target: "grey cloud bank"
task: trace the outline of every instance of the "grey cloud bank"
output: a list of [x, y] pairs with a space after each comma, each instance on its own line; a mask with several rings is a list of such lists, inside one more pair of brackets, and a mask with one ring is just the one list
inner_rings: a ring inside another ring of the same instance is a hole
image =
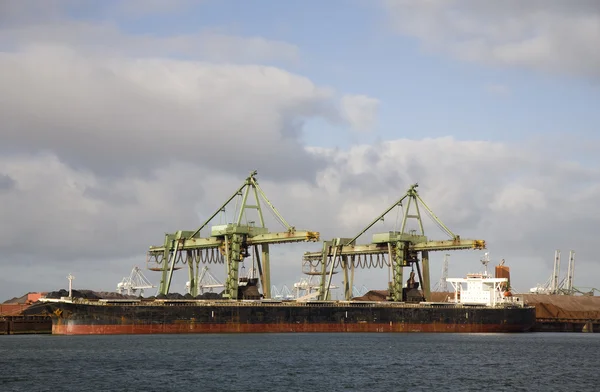
[[[167, 59], [164, 50], [172, 44], [149, 37], [132, 37], [105, 26], [65, 23], [60, 28], [12, 9], [15, 23], [2, 25], [0, 42], [11, 47], [0, 52], [0, 116], [2, 120], [0, 158], [0, 267], [18, 279], [0, 284], [0, 299], [26, 291], [64, 287], [68, 272], [77, 274], [77, 284], [110, 291], [134, 264], [143, 265], [147, 246], [161, 243], [165, 232], [195, 228], [227, 198], [251, 170], [259, 169], [259, 182], [278, 209], [295, 227], [321, 231], [323, 240], [334, 236], [352, 236], [404, 192], [409, 185], [419, 181], [421, 194], [439, 217], [458, 235], [486, 239], [495, 260], [504, 257], [513, 270], [516, 287], [525, 289], [546, 280], [555, 248], [578, 250], [577, 285], [591, 286], [598, 271], [593, 237], [600, 221], [600, 173], [594, 157], [589, 168], [558, 155], [545, 154], [538, 144], [515, 144], [450, 138], [388, 141], [341, 150], [307, 146], [302, 141], [304, 122], [317, 118], [366, 132], [376, 126], [378, 99], [360, 95], [343, 96], [306, 78], [273, 66], [242, 64], [235, 45], [247, 45], [248, 39], [229, 37], [225, 46], [221, 34], [204, 35], [204, 47], [226, 47], [225, 51], [208, 53], [204, 59]], [[537, 21], [528, 7], [513, 29], [494, 30], [494, 23], [507, 23], [507, 9], [490, 10], [465, 1], [464, 21], [445, 20], [446, 3], [389, 2], [409, 11], [413, 21], [404, 32], [422, 35], [433, 46], [448, 41], [453, 54], [466, 55], [456, 37], [482, 35], [500, 49], [523, 41], [523, 24]], [[559, 59], [542, 52], [519, 57], [513, 47], [511, 57], [475, 47], [469, 58], [484, 58], [542, 69], [570, 70], [588, 75], [596, 59], [584, 47], [568, 59]], [[315, 249], [309, 245], [279, 248], [273, 261], [274, 277], [290, 281], [299, 278], [302, 251]], [[259, 64], [278, 51], [291, 61], [298, 54], [294, 46], [261, 39], [242, 56]], [[457, 252], [450, 270], [453, 276], [477, 269], [478, 252]], [[559, 49], [563, 46], [545, 31], [559, 21], [558, 1], [541, 14], [540, 34]], [[356, 275], [371, 288], [385, 287], [385, 270]], [[591, 148], [589, 142], [567, 140], [575, 153]], [[92, 40], [92, 32], [113, 31], [100, 42]], [[146, 54], [154, 41], [160, 53], [153, 58]], [[430, 223], [426, 229], [433, 239], [442, 236]], [[592, 2], [587, 3], [591, 24], [597, 14]], [[132, 42], [144, 42], [138, 52], [127, 52]], [[393, 229], [393, 219], [377, 226], [377, 230]], [[565, 11], [565, 17], [582, 18], [583, 12]], [[431, 270], [435, 281], [441, 256]], [[571, 66], [576, 56], [586, 69]], [[231, 64], [209, 62], [231, 58]], [[573, 30], [573, 40], [585, 33]], [[65, 15], [49, 13], [59, 20]], [[105, 50], [114, 43], [117, 50]]]
[[[486, 239], [493, 256], [506, 258], [515, 272], [515, 283], [522, 289], [546, 279], [538, 259], [546, 255], [548, 265], [554, 248], [575, 248], [580, 256], [580, 268], [597, 268], [593, 258], [595, 228], [600, 217], [600, 209], [595, 201], [600, 197], [599, 172], [548, 159], [526, 159], [532, 153], [496, 143], [458, 141], [447, 138], [426, 140], [402, 140], [384, 143], [378, 147], [358, 146], [346, 151], [309, 151], [326, 157], [328, 165], [316, 173], [313, 183], [301, 179], [289, 180], [286, 186], [267, 176], [259, 176], [261, 186], [290, 223], [300, 228], [321, 231], [323, 238], [352, 235], [401, 195], [411, 183], [419, 181], [422, 196], [438, 216], [454, 231], [464, 237]], [[195, 228], [229, 196], [247, 173], [232, 174], [218, 173], [206, 167], [176, 164], [157, 170], [153, 178], [123, 177], [105, 180], [89, 172], [78, 171], [50, 156], [30, 156], [0, 162], [18, 182], [19, 188], [0, 194], [0, 202], [7, 207], [0, 215], [0, 245], [6, 256], [4, 263], [27, 262], [28, 268], [53, 266], [63, 271], [77, 268], [82, 271], [93, 264], [103, 264], [122, 259], [136, 259], [142, 264], [147, 246], [161, 243], [163, 232]], [[274, 261], [276, 273], [285, 276], [300, 275], [301, 252], [314, 247], [295, 247], [296, 254], [281, 248], [283, 259]], [[454, 257], [453, 274], [476, 268], [478, 253], [459, 252]], [[446, 238], [429, 221], [425, 227], [431, 238]], [[367, 278], [373, 273], [366, 273], [364, 277], [371, 286], [379, 287], [385, 282]], [[593, 284], [591, 278], [581, 275], [577, 280], [582, 287]], [[392, 220], [375, 228], [381, 232], [394, 229]], [[122, 275], [131, 267], [124, 264], [114, 275]], [[372, 165], [372, 152], [380, 154], [378, 164]], [[536, 178], [536, 173], [544, 170], [548, 176]], [[186, 182], [190, 178], [203, 179], [195, 183]], [[115, 283], [107, 280], [104, 285], [111, 287]], [[105, 270], [101, 276], [110, 276]], [[438, 272], [435, 264], [433, 274]]]
[[422, 1], [400, 0], [383, 0], [382, 4], [389, 14], [392, 28], [401, 33], [416, 37], [421, 41], [425, 50], [449, 54], [459, 59], [497, 66], [512, 66], [600, 79], [600, 3], [593, 0], [570, 1], [554, 0], [525, 1], [517, 0], [489, 1], [465, 0], [440, 0]]

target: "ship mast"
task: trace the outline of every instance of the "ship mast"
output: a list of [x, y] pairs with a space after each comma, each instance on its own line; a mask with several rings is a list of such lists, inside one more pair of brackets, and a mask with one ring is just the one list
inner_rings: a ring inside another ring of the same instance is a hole
[[485, 252], [484, 257], [480, 260], [484, 267], [484, 275], [488, 276], [488, 265], [490, 261], [489, 254], [488, 252]]
[[69, 276], [68, 274], [67, 278], [69, 281], [69, 298], [72, 298], [72, 281], [76, 278], [71, 274], [69, 272]]

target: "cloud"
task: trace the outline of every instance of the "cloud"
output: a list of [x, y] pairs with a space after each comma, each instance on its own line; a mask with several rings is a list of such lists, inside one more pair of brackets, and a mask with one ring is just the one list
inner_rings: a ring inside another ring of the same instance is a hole
[[[259, 181], [269, 198], [290, 223], [298, 228], [320, 231], [323, 239], [353, 236], [417, 181], [421, 194], [438, 216], [460, 236], [487, 239], [493, 258], [506, 257], [517, 286], [524, 289], [546, 279], [543, 268], [550, 267], [554, 248], [578, 250], [577, 285], [588, 286], [597, 267], [593, 260], [595, 228], [600, 220], [600, 173], [564, 158], [586, 152], [595, 165], [598, 148], [588, 141], [583, 146], [571, 138], [560, 143], [561, 154], [542, 152], [541, 143], [517, 145], [448, 138], [401, 139], [341, 149], [312, 147], [302, 144], [303, 124], [316, 118], [367, 132], [376, 126], [378, 100], [361, 95], [344, 95], [305, 77], [265, 63], [277, 60], [293, 61], [300, 55], [295, 46], [263, 38], [233, 36], [215, 31], [161, 37], [126, 34], [110, 21], [99, 23], [74, 21], [49, 6], [47, 19], [12, 8], [11, 23], [0, 23], [0, 115], [2, 119], [0, 154], [0, 248], [3, 254], [0, 265], [7, 275], [18, 276], [20, 291], [65, 287], [67, 272], [76, 273], [78, 286], [111, 289], [135, 264], [143, 266], [148, 245], [162, 243], [163, 233], [196, 228], [234, 191], [251, 169], [259, 169]], [[274, 247], [272, 265], [274, 282], [290, 284], [300, 276], [301, 252], [319, 249], [319, 243]], [[451, 265], [452, 277], [478, 268], [478, 252], [458, 252]], [[357, 271], [357, 281], [375, 289], [385, 287], [387, 271]], [[427, 18], [440, 12], [436, 7], [416, 15], [410, 31], [430, 32]], [[452, 17], [448, 29], [435, 30], [431, 48], [457, 31]], [[393, 215], [374, 229], [380, 231], [392, 230], [397, 221]], [[445, 237], [429, 220], [425, 229], [431, 238]], [[467, 17], [464, 29], [471, 35], [480, 31], [480, 24], [470, 27]], [[1, 286], [0, 296], [10, 297], [19, 294]], [[36, 271], [31, 280], [20, 277], [26, 271]], [[442, 255], [432, 267], [434, 281]], [[498, 12], [488, 16], [494, 20], [505, 14]], [[280, 229], [271, 219], [269, 229]], [[510, 37], [522, 37], [518, 28]], [[452, 53], [459, 54], [452, 40]]]
[[[578, 253], [578, 267], [580, 271], [597, 271], [593, 248], [595, 228], [600, 220], [600, 207], [592, 201], [600, 197], [600, 170], [592, 168], [547, 154], [539, 145], [536, 150], [527, 145], [471, 141], [458, 141], [452, 138], [416, 140], [395, 140], [371, 146], [357, 146], [344, 151], [330, 152], [331, 163], [320, 175], [319, 186], [330, 188], [340, 203], [333, 221], [337, 222], [338, 235], [351, 236], [368, 223], [405, 192], [410, 184], [418, 182], [420, 194], [436, 214], [451, 230], [465, 238], [485, 238], [494, 259], [506, 258], [513, 271], [516, 285], [523, 290], [547, 278], [544, 272], [551, 266], [553, 249], [575, 249]], [[451, 275], [456, 276], [477, 270], [477, 255], [470, 252], [457, 252]], [[393, 213], [375, 230], [382, 231], [397, 229], [397, 214]], [[430, 238], [445, 239], [444, 234], [425, 218], [426, 230]], [[581, 272], [576, 285], [588, 286], [594, 283]], [[432, 275], [437, 276], [439, 264], [432, 264]], [[368, 234], [362, 241], [369, 241]]]
[[[282, 178], [297, 175], [307, 177], [322, 164], [317, 158], [306, 154], [301, 143], [304, 123], [316, 117], [338, 124], [346, 120], [338, 107], [338, 94], [329, 88], [316, 85], [307, 78], [263, 63], [278, 59], [296, 61], [298, 54], [297, 46], [260, 37], [238, 37], [212, 31], [189, 35], [156, 36], [127, 34], [111, 22], [87, 22], [68, 19], [64, 11], [65, 1], [47, 5], [61, 21], [28, 19], [29, 14], [19, 7], [13, 7], [13, 13], [21, 16], [22, 22], [0, 28], [0, 59], [0, 88], [7, 93], [0, 98], [0, 114], [6, 120], [1, 151], [34, 153], [52, 150], [66, 164], [104, 175], [120, 175], [127, 172], [150, 173], [155, 169], [171, 162], [186, 162], [198, 165], [210, 165], [224, 171], [262, 167], [263, 172]], [[282, 161], [303, 161], [303, 167], [275, 164]], [[189, 58], [175, 59], [170, 56], [187, 53]]]
[[[188, 0], [175, 0], [171, 1], [157, 0], [130, 0], [114, 3], [110, 2], [84, 5], [74, 0], [48, 0], [39, 5], [37, 1], [23, 0], [16, 2], [0, 2], [0, 51], [5, 48], [12, 50], [30, 46], [50, 45], [67, 46], [81, 53], [91, 54], [116, 55], [131, 57], [152, 57], [175, 56], [199, 60], [246, 63], [283, 61], [288, 63], [299, 61], [299, 50], [297, 46], [286, 42], [268, 39], [258, 36], [238, 36], [225, 33], [216, 28], [205, 27], [194, 32], [178, 33], [174, 31], [167, 34], [150, 33], [142, 31], [135, 33], [127, 32], [120, 26], [127, 26], [127, 22], [121, 22], [122, 18], [147, 16], [152, 14], [179, 13], [184, 12], [192, 6], [197, 7], [203, 6], [203, 2]], [[94, 19], [73, 19], [70, 15], [79, 13], [94, 13]]]
[[42, 1], [36, 0], [1, 0], [0, 5], [0, 26], [7, 27], [21, 25], [31, 25], [55, 21], [68, 21], [72, 15], [83, 11], [84, 16], [90, 11], [97, 18], [109, 18], [126, 17], [131, 18], [159, 14], [179, 13], [184, 12], [193, 6], [201, 5], [207, 1], [200, 0], [126, 0], [99, 2], [83, 2], [79, 0], [46, 0]]
[[[0, 247], [7, 256], [0, 264], [18, 276], [24, 268], [41, 271], [27, 283], [27, 290], [52, 289], [63, 285], [66, 271], [77, 273], [78, 283], [110, 290], [133, 263], [142, 265], [147, 246], [163, 242], [163, 232], [195, 228], [227, 198], [251, 169], [258, 169], [272, 187], [290, 190], [280, 194], [284, 211], [322, 192], [315, 187], [316, 175], [328, 158], [309, 152], [301, 142], [304, 122], [318, 118], [338, 124], [347, 121], [340, 108], [339, 93], [277, 67], [264, 65], [272, 41], [260, 38], [232, 37], [216, 33], [203, 33], [204, 46], [216, 48], [204, 57], [211, 60], [173, 59], [165, 50], [181, 37], [143, 37], [127, 35], [112, 25], [67, 21], [58, 26], [35, 21], [0, 30], [0, 40], [6, 49], [0, 53], [0, 113], [3, 119], [0, 165], [3, 169], [0, 220]], [[297, 227], [312, 226], [306, 218], [316, 218], [318, 213], [308, 209], [287, 219]], [[281, 57], [289, 48], [295, 56], [295, 46], [282, 43], [273, 50]], [[245, 51], [258, 64], [242, 64], [238, 52]], [[276, 248], [273, 255], [282, 258], [286, 251]]]
[[67, 20], [58, 22], [16, 26], [11, 28], [0, 29], [0, 47], [17, 48], [46, 45], [67, 46], [81, 53], [110, 56], [139, 57], [148, 57], [177, 56], [189, 59], [224, 62], [247, 63], [280, 61], [293, 64], [299, 60], [299, 49], [295, 45], [280, 41], [266, 39], [262, 37], [245, 37], [226, 34], [210, 30], [204, 30], [194, 33], [163, 36], [147, 34], [126, 34], [117, 26], [111, 22], [101, 22], [93, 23]]
[[8, 175], [4, 174], [0, 174], [0, 192], [13, 190], [12, 189], [16, 186], [16, 181], [11, 177]]
[[[505, 257], [513, 272], [514, 285], [523, 290], [545, 280], [554, 249], [575, 249], [578, 253], [576, 286], [590, 286], [592, 273], [598, 267], [594, 262], [595, 228], [600, 220], [600, 208], [596, 202], [600, 196], [600, 171], [511, 144], [438, 138], [417, 140], [404, 139], [337, 150], [318, 148], [307, 149], [307, 153], [327, 163], [311, 179], [289, 178], [286, 186], [272, 176], [259, 173], [259, 182], [271, 201], [290, 223], [300, 229], [319, 230], [324, 240], [336, 236], [351, 237], [405, 192], [410, 184], [418, 182], [421, 196], [445, 224], [462, 237], [486, 239], [494, 262]], [[3, 157], [0, 165], [20, 186], [0, 194], [0, 246], [7, 260], [34, 268], [50, 265], [65, 272], [77, 270], [82, 282], [110, 288], [135, 264], [142, 265], [147, 246], [162, 243], [162, 233], [195, 228], [231, 194], [247, 173], [230, 174], [191, 164], [172, 164], [158, 168], [148, 178], [131, 175], [115, 178], [102, 178], [90, 171], [74, 169], [51, 154]], [[275, 247], [272, 264], [278, 286], [299, 280], [302, 251], [318, 249], [318, 243]], [[452, 256], [451, 276], [459, 276], [478, 269], [479, 252], [461, 251]], [[357, 283], [376, 288], [385, 287], [387, 270], [357, 271]], [[370, 242], [370, 233], [398, 229], [397, 211], [393, 211], [383, 223], [379, 223], [359, 241]], [[432, 240], [447, 238], [429, 219], [425, 217], [425, 231]], [[435, 282], [443, 255], [432, 254], [432, 277]], [[87, 276], [109, 260], [113, 272], [103, 270], [93, 282]], [[275, 231], [282, 229], [267, 212], [268, 228]], [[56, 285], [65, 285], [63, 274], [56, 276]], [[218, 275], [223, 272], [215, 267], [210, 270]], [[178, 279], [185, 279], [185, 273], [180, 273]], [[235, 211], [228, 210], [230, 220]]]
[[342, 113], [347, 122], [356, 130], [361, 131], [372, 131], [376, 124], [379, 105], [379, 100], [374, 98], [363, 95], [346, 95], [341, 99]]
[[[182, 42], [181, 46], [195, 50], [216, 61], [232, 61], [232, 59], [243, 62], [254, 59], [258, 59], [264, 61], [271, 61], [280, 59], [289, 62], [295, 62], [299, 60], [299, 50], [297, 46], [281, 41], [268, 40], [261, 37], [238, 37], [222, 34], [209, 32], [192, 37], [182, 37], [175, 39]], [[194, 45], [194, 40], [197, 40], [198, 45]], [[188, 50], [189, 54], [193, 50]]]
[[[201, 182], [193, 182], [182, 187], [186, 176], [205, 175], [205, 172], [188, 169], [186, 165], [173, 165], [156, 170], [151, 180], [135, 177], [103, 179], [89, 171], [73, 169], [59, 160], [54, 154], [23, 154], [23, 155], [0, 158], [0, 164], [20, 186], [0, 195], [1, 204], [8, 207], [1, 210], [0, 247], [19, 259], [53, 260], [56, 264], [77, 260], [102, 259], [139, 255], [154, 237], [160, 244], [162, 232], [177, 225], [196, 226], [197, 220], [193, 213], [195, 204], [203, 201], [204, 189]], [[167, 206], [178, 206], [172, 209]], [[113, 244], [108, 246], [98, 244]]]
[[318, 163], [305, 153], [299, 142], [303, 122], [310, 117], [337, 118], [333, 91], [315, 85], [308, 79], [273, 67], [254, 65], [228, 65], [160, 59], [103, 58], [83, 56], [69, 47], [39, 46], [13, 53], [0, 53], [0, 89], [5, 92], [0, 109], [0, 115], [4, 119], [3, 144], [22, 151], [55, 151], [66, 163], [82, 165], [95, 171], [114, 174], [128, 170], [146, 171], [171, 161], [209, 164], [227, 170], [250, 166], [265, 167], [267, 171], [289, 175], [294, 169], [273, 162], [300, 160], [306, 164], [301, 171], [317, 167]]
[[17, 1], [3, 0], [0, 3], [0, 24], [1, 28], [9, 28], [13, 26], [24, 25], [31, 25], [48, 21], [57, 21], [62, 19], [64, 14], [63, 8], [74, 3], [74, 0], [48, 0], [41, 2], [34, 0], [21, 0]]
[[509, 0], [494, 2], [471, 0], [434, 0], [428, 1], [384, 0], [385, 9], [389, 14], [394, 28], [400, 33], [417, 37], [428, 51], [446, 53], [463, 60], [501, 66], [512, 66], [589, 77], [596, 79], [600, 78], [600, 3], [594, 0], [567, 2], [560, 0], [535, 0], [531, 1]]

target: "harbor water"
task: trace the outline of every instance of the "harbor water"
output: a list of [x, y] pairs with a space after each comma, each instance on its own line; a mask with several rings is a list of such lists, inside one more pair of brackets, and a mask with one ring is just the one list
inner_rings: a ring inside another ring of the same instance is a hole
[[600, 347], [600, 334], [554, 333], [494, 334], [358, 334], [251, 334], [63, 336], [39, 335], [0, 337], [0, 391], [6, 391], [257, 391], [447, 391], [600, 391], [600, 376], [597, 370]]

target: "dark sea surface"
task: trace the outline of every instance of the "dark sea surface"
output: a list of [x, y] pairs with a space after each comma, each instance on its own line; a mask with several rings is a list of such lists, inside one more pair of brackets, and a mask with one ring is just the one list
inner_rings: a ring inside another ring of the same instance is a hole
[[114, 336], [54, 336], [50, 335], [0, 336], [0, 391], [337, 391], [600, 391], [600, 334], [570, 333], [487, 334], [324, 334], [120, 335]]

